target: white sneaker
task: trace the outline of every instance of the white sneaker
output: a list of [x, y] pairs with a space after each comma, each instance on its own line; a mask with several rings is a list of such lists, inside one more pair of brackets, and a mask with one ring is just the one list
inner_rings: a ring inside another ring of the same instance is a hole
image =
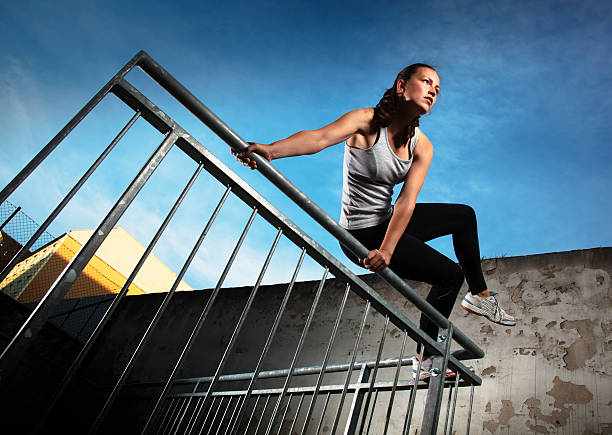
[[468, 292], [461, 303], [461, 307], [474, 314], [484, 316], [492, 322], [507, 326], [512, 326], [516, 325], [516, 321], [514, 317], [508, 314], [500, 307], [496, 298], [492, 295], [488, 297], [480, 297], [469, 292]]

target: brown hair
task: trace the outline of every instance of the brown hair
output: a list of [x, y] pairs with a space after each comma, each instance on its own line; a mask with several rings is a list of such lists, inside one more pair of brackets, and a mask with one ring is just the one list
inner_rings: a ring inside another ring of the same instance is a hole
[[[393, 116], [397, 111], [399, 107], [398, 101], [397, 84], [399, 80], [407, 81], [420, 68], [427, 68], [435, 71], [435, 69], [429, 65], [422, 63], [415, 63], [404, 68], [396, 77], [392, 87], [386, 90], [379, 102], [374, 109], [374, 115], [370, 125], [372, 131], [377, 131], [381, 128], [388, 127], [391, 123]], [[408, 128], [406, 141], [409, 141], [414, 135], [415, 129], [419, 124], [419, 119], [418, 115]]]

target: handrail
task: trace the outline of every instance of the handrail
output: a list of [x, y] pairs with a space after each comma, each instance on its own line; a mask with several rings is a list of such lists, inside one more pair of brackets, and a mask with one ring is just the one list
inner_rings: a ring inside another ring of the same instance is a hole
[[[140, 51], [130, 63], [134, 62], [140, 68], [167, 91], [233, 149], [240, 152], [249, 146], [246, 142], [195, 96], [144, 51]], [[354, 254], [361, 258], [366, 257], [369, 251], [353, 236], [322, 209], [265, 159], [253, 152], [249, 157], [256, 161], [258, 170], [270, 181]], [[441, 314], [389, 268], [377, 273], [441, 328], [448, 328], [450, 321]], [[481, 358], [485, 356], [483, 350], [461, 331], [454, 326], [453, 338], [470, 353], [471, 358]]]
[[[352, 272], [341, 262], [330, 254], [260, 195], [249, 185], [232, 171], [215, 156], [159, 109], [125, 79], [121, 79], [111, 91], [135, 110], [141, 111], [146, 119], [160, 131], [172, 130], [180, 137], [176, 144], [197, 162], [204, 163], [206, 170], [222, 184], [231, 187], [234, 194], [251, 207], [257, 208], [259, 214], [275, 227], [282, 230], [286, 237], [305, 250], [315, 261], [330, 268], [330, 272], [337, 278], [345, 280], [357, 294], [370, 302], [374, 308], [388, 316], [391, 321], [397, 325], [405, 325], [413, 339], [422, 344], [434, 355], [444, 354], [436, 342], [420, 329]], [[480, 385], [480, 379], [465, 371], [465, 367], [456, 363], [460, 360], [471, 358], [467, 350], [461, 355], [450, 355], [449, 364], [474, 381], [476, 385]]]

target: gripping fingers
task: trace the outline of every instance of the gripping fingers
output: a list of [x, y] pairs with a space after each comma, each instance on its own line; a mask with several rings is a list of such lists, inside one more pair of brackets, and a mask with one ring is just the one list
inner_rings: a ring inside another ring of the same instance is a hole
[[230, 150], [232, 155], [236, 156], [236, 160], [242, 163], [243, 165], [248, 167], [252, 170], [258, 168], [255, 160], [249, 158], [248, 156], [252, 150], [253, 146], [250, 146], [245, 149], [239, 152], [238, 152], [233, 149]]
[[386, 268], [389, 264], [389, 260], [385, 254], [379, 250], [375, 249], [375, 250], [370, 251], [366, 257], [363, 261], [363, 266], [367, 269], [371, 271], [376, 272], [380, 271]]

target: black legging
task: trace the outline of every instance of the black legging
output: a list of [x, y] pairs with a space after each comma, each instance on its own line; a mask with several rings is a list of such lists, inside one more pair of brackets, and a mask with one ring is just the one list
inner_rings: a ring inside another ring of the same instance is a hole
[[[474, 211], [470, 206], [459, 204], [442, 204], [418, 203], [407, 227], [396, 247], [390, 262], [390, 268], [402, 278], [429, 283], [432, 287], [426, 299], [434, 307], [448, 319], [465, 276], [471, 294], [477, 294], [487, 289], [481, 269], [476, 217]], [[348, 231], [354, 236], [369, 250], [380, 248], [387, 229], [389, 220], [376, 226]], [[435, 250], [424, 242], [452, 233], [454, 250], [460, 265]], [[420, 328], [435, 340], [438, 333], [438, 326], [422, 313], [420, 321]], [[343, 250], [350, 260], [359, 265], [357, 257], [342, 246]]]

